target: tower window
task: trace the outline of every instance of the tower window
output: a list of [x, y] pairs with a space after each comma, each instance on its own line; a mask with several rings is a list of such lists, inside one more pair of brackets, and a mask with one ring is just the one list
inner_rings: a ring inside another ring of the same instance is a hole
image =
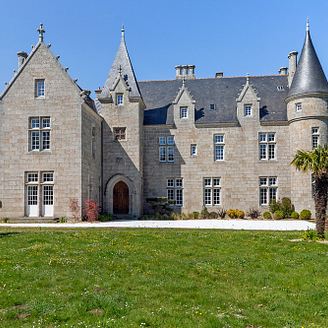
[[123, 105], [123, 94], [117, 94], [116, 97], [116, 104], [119, 105]]
[[301, 111], [302, 109], [302, 105], [303, 104], [300, 103], [296, 104], [296, 108], [297, 112]]

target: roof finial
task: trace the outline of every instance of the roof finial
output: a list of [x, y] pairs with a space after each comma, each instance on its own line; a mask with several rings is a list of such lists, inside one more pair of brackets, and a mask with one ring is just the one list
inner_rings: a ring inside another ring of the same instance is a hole
[[43, 42], [43, 35], [45, 32], [43, 28], [43, 24], [41, 22], [40, 24], [40, 28], [36, 30], [39, 32], [39, 42]]
[[125, 30], [124, 31], [124, 26], [122, 23], [122, 30], [121, 28], [122, 36], [122, 40], [124, 38]]
[[249, 83], [249, 73], [247, 73], [246, 82]]
[[306, 29], [307, 33], [309, 30], [309, 18], [307, 18], [307, 22]]

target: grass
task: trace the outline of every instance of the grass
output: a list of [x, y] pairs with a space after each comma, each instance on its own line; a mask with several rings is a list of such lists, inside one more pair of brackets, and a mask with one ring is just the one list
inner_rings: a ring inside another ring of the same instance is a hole
[[328, 327], [328, 245], [305, 241], [292, 242], [288, 240], [300, 238], [303, 232], [266, 232], [199, 230], [121, 229], [85, 229], [63, 230], [2, 228], [0, 232], [0, 327], [10, 328], [19, 327], [199, 327]]

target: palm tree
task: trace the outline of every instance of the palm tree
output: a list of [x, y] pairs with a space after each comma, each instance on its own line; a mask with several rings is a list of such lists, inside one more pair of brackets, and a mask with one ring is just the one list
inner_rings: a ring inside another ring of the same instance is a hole
[[297, 170], [304, 171], [312, 171], [314, 179], [314, 196], [315, 208], [316, 226], [317, 232], [321, 238], [324, 238], [324, 230], [326, 217], [326, 213], [328, 193], [328, 143], [323, 146], [319, 146], [315, 149], [309, 152], [301, 150], [297, 152], [291, 164], [295, 166]]

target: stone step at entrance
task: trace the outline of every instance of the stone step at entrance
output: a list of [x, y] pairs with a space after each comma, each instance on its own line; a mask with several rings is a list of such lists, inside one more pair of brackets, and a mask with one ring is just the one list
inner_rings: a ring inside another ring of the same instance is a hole
[[8, 223], [55, 223], [59, 222], [59, 218], [47, 217], [25, 217], [21, 218], [15, 218], [9, 219]]

